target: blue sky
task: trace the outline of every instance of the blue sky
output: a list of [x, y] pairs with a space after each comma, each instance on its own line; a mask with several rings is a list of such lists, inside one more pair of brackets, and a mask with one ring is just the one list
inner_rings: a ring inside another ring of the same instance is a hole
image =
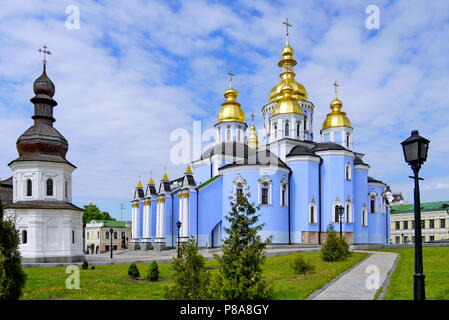
[[[421, 171], [422, 201], [448, 200], [449, 190], [449, 94], [449, 1], [248, 1], [80, 1], [11, 1], [2, 1], [0, 16], [0, 113], [0, 179], [11, 175], [7, 164], [17, 156], [15, 141], [32, 123], [32, 82], [40, 75], [42, 66], [37, 49], [46, 43], [53, 53], [48, 60], [48, 73], [56, 86], [55, 126], [69, 141], [68, 159], [78, 167], [73, 176], [74, 203], [81, 206], [91, 201], [120, 219], [120, 202], [126, 206], [122, 218], [130, 219], [130, 199], [139, 176], [147, 183], [151, 169], [156, 182], [161, 179], [165, 165], [170, 179], [180, 176], [186, 167], [170, 163], [170, 150], [176, 142], [170, 140], [170, 133], [179, 128], [192, 131], [192, 120], [200, 120], [204, 130], [213, 125], [229, 81], [226, 73], [232, 70], [236, 75], [233, 82], [248, 120], [252, 111], [256, 114], [256, 127], [262, 124], [261, 108], [267, 101], [268, 93], [279, 80], [277, 63], [286, 38], [283, 22], [287, 16], [292, 26], [289, 40], [299, 64], [295, 67], [296, 79], [304, 85], [311, 101], [315, 104], [314, 134], [317, 138], [333, 95], [333, 81], [340, 82], [339, 96], [354, 128], [354, 149], [367, 155], [363, 159], [371, 165], [370, 175], [391, 185], [393, 191], [403, 192], [407, 201], [412, 201], [411, 169], [404, 163], [400, 144], [414, 128], [431, 141], [428, 160]], [[376, 4], [380, 10], [380, 30], [370, 30], [365, 27], [365, 7]], [[80, 29], [66, 29], [67, 5], [78, 5], [80, 12]]]

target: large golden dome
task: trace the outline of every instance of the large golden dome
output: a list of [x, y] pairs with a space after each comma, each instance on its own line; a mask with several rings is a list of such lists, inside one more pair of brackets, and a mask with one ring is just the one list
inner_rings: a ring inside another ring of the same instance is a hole
[[298, 101], [293, 95], [294, 91], [292, 86], [288, 82], [284, 82], [281, 88], [281, 92], [282, 96], [278, 101], [273, 111], [271, 117], [275, 116], [279, 114], [286, 114], [290, 113], [303, 114], [302, 108], [299, 106]]
[[236, 100], [238, 93], [235, 89], [232, 88], [232, 82], [230, 88], [225, 91], [224, 95], [226, 100], [221, 106], [218, 116], [218, 123], [225, 122], [238, 122], [245, 123], [245, 116], [243, 111], [240, 106], [241, 106]]
[[294, 50], [290, 46], [287, 38], [286, 44], [281, 53], [282, 58], [278, 64], [283, 70], [280, 76], [281, 80], [277, 85], [272, 88], [269, 95], [269, 102], [276, 102], [282, 98], [281, 90], [286, 81], [293, 89], [292, 95], [295, 99], [300, 100], [307, 100], [307, 92], [304, 86], [295, 80], [295, 73], [293, 72], [293, 68], [298, 62], [293, 58]]
[[324, 130], [333, 127], [351, 127], [351, 123], [347, 116], [346, 117], [346, 113], [341, 111], [343, 104], [336, 96], [335, 99], [331, 102], [330, 107], [332, 110], [332, 112], [328, 114], [323, 124], [322, 130]]

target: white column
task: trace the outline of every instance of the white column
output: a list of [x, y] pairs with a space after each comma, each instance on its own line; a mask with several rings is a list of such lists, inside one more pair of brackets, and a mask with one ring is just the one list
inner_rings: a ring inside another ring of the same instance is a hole
[[136, 204], [134, 202], [132, 205], [132, 238], [137, 238], [136, 228], [138, 221], [137, 223], [136, 206], [135, 208]]
[[161, 207], [160, 212], [160, 236], [161, 238], [165, 238], [165, 198], [160, 199], [161, 203], [160, 202]]
[[182, 231], [182, 236], [185, 237], [189, 237], [188, 231], [189, 223], [188, 214], [189, 216], [189, 194], [187, 193], [188, 194], [184, 194], [183, 201], [183, 212]]
[[156, 238], [159, 238], [161, 236], [160, 233], [160, 205], [161, 207], [160, 199], [157, 199], [157, 208], [156, 225]]
[[150, 217], [151, 201], [147, 200], [145, 201], [144, 202], [143, 224], [143, 238], [150, 238]]

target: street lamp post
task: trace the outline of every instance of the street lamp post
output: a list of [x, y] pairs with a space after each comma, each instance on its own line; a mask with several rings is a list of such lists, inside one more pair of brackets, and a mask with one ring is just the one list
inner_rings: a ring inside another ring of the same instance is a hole
[[110, 248], [110, 257], [112, 260], [113, 256], [113, 228], [112, 228], [108, 231], [110, 231], [110, 237], [111, 241]]
[[177, 226], [178, 231], [177, 244], [177, 254], [179, 258], [179, 242], [180, 234], [181, 222], [178, 220], [176, 224]]
[[425, 300], [425, 286], [424, 282], [425, 276], [423, 272], [422, 243], [421, 230], [420, 194], [419, 189], [419, 181], [424, 179], [419, 178], [418, 174], [422, 164], [426, 161], [427, 157], [429, 143], [430, 141], [420, 136], [419, 135], [417, 130], [413, 130], [409, 138], [401, 142], [405, 160], [411, 167], [414, 173], [410, 178], [414, 179], [414, 209], [415, 231], [415, 263], [414, 286], [414, 300]]
[[337, 214], [339, 215], [340, 229], [340, 238], [342, 238], [342, 224], [343, 218], [342, 218], [344, 211], [344, 207], [340, 205], [338, 205], [337, 207], [336, 205]]

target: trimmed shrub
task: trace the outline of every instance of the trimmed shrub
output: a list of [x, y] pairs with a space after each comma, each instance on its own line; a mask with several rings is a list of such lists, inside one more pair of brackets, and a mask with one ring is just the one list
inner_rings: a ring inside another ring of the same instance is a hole
[[298, 254], [290, 265], [293, 270], [296, 274], [303, 274], [314, 273], [315, 269], [314, 265], [304, 260], [303, 256], [299, 254]]
[[128, 274], [132, 279], [136, 279], [140, 277], [140, 273], [136, 264], [134, 263], [132, 263], [129, 268], [128, 270]]
[[159, 277], [159, 274], [158, 265], [156, 261], [153, 261], [149, 266], [147, 274], [147, 280], [152, 281], [157, 281]]
[[95, 270], [95, 266], [91, 266], [90, 268], [91, 270]]
[[85, 259], [82, 265], [82, 268], [83, 270], [87, 270], [88, 268], [88, 263]]
[[321, 257], [323, 261], [329, 261], [327, 262], [336, 261], [342, 261], [346, 259], [350, 255], [349, 246], [344, 238], [340, 238], [337, 233], [334, 229], [332, 224], [329, 224], [327, 231], [327, 237], [325, 242], [322, 246], [321, 251]]

